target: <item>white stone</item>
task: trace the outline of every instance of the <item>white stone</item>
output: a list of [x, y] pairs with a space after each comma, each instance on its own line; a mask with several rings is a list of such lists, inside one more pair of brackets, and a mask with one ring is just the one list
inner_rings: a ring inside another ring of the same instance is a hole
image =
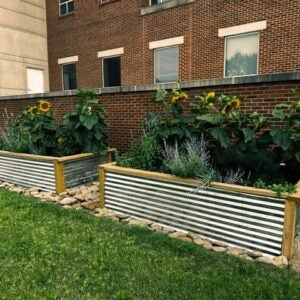
[[288, 265], [288, 261], [287, 257], [283, 256], [279, 256], [277, 257], [276, 257], [273, 259], [274, 263], [274, 265], [279, 266], [286, 266]]
[[76, 199], [72, 197], [67, 197], [63, 199], [60, 203], [62, 205], [71, 205], [77, 202], [77, 199]]
[[272, 258], [261, 256], [263, 257], [259, 257], [254, 260], [257, 261], [265, 263], [272, 264], [274, 263], [274, 262]]
[[225, 252], [227, 249], [224, 247], [219, 246], [216, 246], [212, 247], [212, 250], [216, 252]]
[[152, 222], [148, 220], [138, 219], [132, 219], [130, 220], [129, 220], [128, 224], [131, 225], [135, 225], [139, 226], [146, 227], [152, 224]]

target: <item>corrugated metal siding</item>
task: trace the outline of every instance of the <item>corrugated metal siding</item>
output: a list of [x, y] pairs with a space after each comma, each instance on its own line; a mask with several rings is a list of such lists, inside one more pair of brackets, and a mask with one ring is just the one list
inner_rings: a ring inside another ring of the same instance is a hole
[[44, 190], [52, 191], [56, 191], [55, 180], [55, 174], [54, 165], [52, 161], [33, 160], [29, 158], [24, 158], [4, 156], [0, 155], [0, 180], [5, 181], [22, 186], [26, 187], [30, 187], [34, 186]]
[[221, 241], [232, 246], [244, 247], [250, 250], [256, 250], [271, 255], [280, 255], [283, 231], [284, 213], [284, 199], [252, 195], [209, 188], [196, 191], [192, 185], [171, 182], [107, 172], [105, 184], [105, 199], [106, 207], [118, 212], [129, 214], [135, 217], [144, 218], [182, 230], [194, 232], [212, 239]]
[[68, 188], [81, 184], [92, 181], [98, 177], [98, 165], [102, 163], [107, 162], [107, 155], [102, 155], [100, 156], [95, 156], [78, 160], [68, 161], [64, 162], [65, 187]]

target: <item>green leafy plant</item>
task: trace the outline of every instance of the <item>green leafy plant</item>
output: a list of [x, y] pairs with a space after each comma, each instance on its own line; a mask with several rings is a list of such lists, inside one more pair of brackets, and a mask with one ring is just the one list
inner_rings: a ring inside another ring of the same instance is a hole
[[159, 171], [162, 161], [162, 148], [155, 135], [143, 133], [145, 134], [142, 137], [133, 141], [131, 148], [130, 155], [117, 156], [116, 163], [120, 166], [140, 169], [152, 171]]
[[295, 92], [296, 100], [290, 103], [285, 103], [276, 105], [274, 111], [273, 109], [272, 115], [282, 121], [279, 126], [272, 128], [270, 133], [273, 139], [273, 142], [284, 151], [284, 155], [283, 160], [288, 161], [294, 158], [300, 163], [300, 92]]
[[292, 184], [285, 182], [284, 182], [280, 184], [268, 184], [261, 179], [259, 178], [254, 182], [253, 186], [257, 188], [269, 189], [275, 192], [279, 198], [281, 195], [281, 193], [292, 193], [296, 192], [296, 186]]
[[256, 113], [249, 115], [240, 113], [239, 110], [241, 103], [241, 97], [221, 94], [219, 97], [213, 91], [196, 97], [197, 101], [192, 104], [192, 111], [194, 114], [194, 120], [197, 131], [204, 135], [205, 139], [213, 143], [217, 146], [225, 149], [229, 147], [231, 143], [235, 143], [238, 139], [246, 143], [253, 141], [256, 137], [255, 136], [259, 129], [265, 125], [266, 121], [264, 117], [259, 115]]
[[77, 94], [78, 99], [74, 110], [66, 115], [63, 120], [63, 126], [60, 130], [58, 138], [60, 142], [60, 150], [67, 152], [72, 149], [78, 149], [82, 152], [88, 152], [99, 153], [106, 149], [107, 145], [107, 136], [105, 132], [106, 126], [105, 119], [105, 112], [96, 95], [93, 90], [82, 89]]

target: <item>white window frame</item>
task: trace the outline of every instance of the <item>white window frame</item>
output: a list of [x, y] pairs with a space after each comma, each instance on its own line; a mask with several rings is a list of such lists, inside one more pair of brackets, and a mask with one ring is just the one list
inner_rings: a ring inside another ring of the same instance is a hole
[[[260, 33], [259, 31], [255, 31], [253, 32], [249, 32], [240, 34], [232, 35], [225, 36], [224, 51], [224, 57], [223, 74], [224, 78], [228, 78], [241, 77], [253, 76], [258, 75], [259, 65], [259, 60], [260, 50], [259, 52], [260, 46]], [[243, 36], [247, 36], [245, 35], [257, 35], [258, 40], [257, 41], [257, 50], [258, 48], [257, 56], [257, 60], [256, 73], [244, 75], [228, 76], [226, 76], [226, 61], [227, 39], [230, 38]]]
[[[76, 67], [77, 63], [76, 61], [72, 61], [74, 62], [70, 62], [59, 64], [61, 65], [62, 81], [62, 90], [65, 91], [77, 90], [77, 65]], [[70, 64], [75, 64], [76, 68], [76, 89], [65, 89], [64, 84], [64, 72], [63, 67], [67, 65], [72, 65]]]
[[[68, 4], [71, 2], [75, 3], [74, 2], [74, 0], [67, 0], [66, 2], [62, 3], [61, 4], [61, 0], [59, 0], [59, 15], [62, 16], [66, 15], [74, 11], [74, 10], [70, 12], [69, 12], [68, 8]], [[61, 7], [62, 5], [66, 5], [66, 12], [65, 14], [61, 14]]]
[[[179, 77], [179, 57], [180, 51], [178, 43], [177, 45], [174, 45], [165, 47], [155, 48], [154, 51], [154, 75], [153, 73], [154, 77], [154, 84], [161, 84], [176, 83], [178, 81]], [[164, 82], [158, 83], [156, 81], [156, 52], [163, 49], [169, 49], [172, 48], [177, 48], [178, 50], [178, 68], [177, 81]]]
[[[99, 56], [101, 57], [102, 71], [102, 82], [103, 88], [113, 88], [122, 86], [122, 82], [121, 69], [121, 54], [116, 54], [118, 55], [104, 56]], [[105, 86], [104, 73], [104, 62], [103, 64], [104, 59], [108, 59], [113, 58], [115, 57], [119, 57], [120, 59], [120, 85], [118, 86]]]

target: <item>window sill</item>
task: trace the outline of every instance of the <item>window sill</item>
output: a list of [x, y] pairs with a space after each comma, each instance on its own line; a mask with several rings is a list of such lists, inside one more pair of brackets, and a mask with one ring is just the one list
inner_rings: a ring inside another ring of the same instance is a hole
[[99, 6], [101, 7], [102, 6], [110, 4], [116, 2], [120, 1], [118, 0], [107, 0], [103, 2], [101, 0]]
[[141, 15], [145, 15], [150, 14], [168, 9], [195, 2], [195, 0], [172, 0], [165, 2], [154, 5], [147, 7], [145, 7], [141, 9]]
[[72, 12], [65, 14], [61, 15], [60, 14], [58, 18], [61, 19], [72, 16], [76, 15], [75, 14], [75, 13], [73, 10]]

